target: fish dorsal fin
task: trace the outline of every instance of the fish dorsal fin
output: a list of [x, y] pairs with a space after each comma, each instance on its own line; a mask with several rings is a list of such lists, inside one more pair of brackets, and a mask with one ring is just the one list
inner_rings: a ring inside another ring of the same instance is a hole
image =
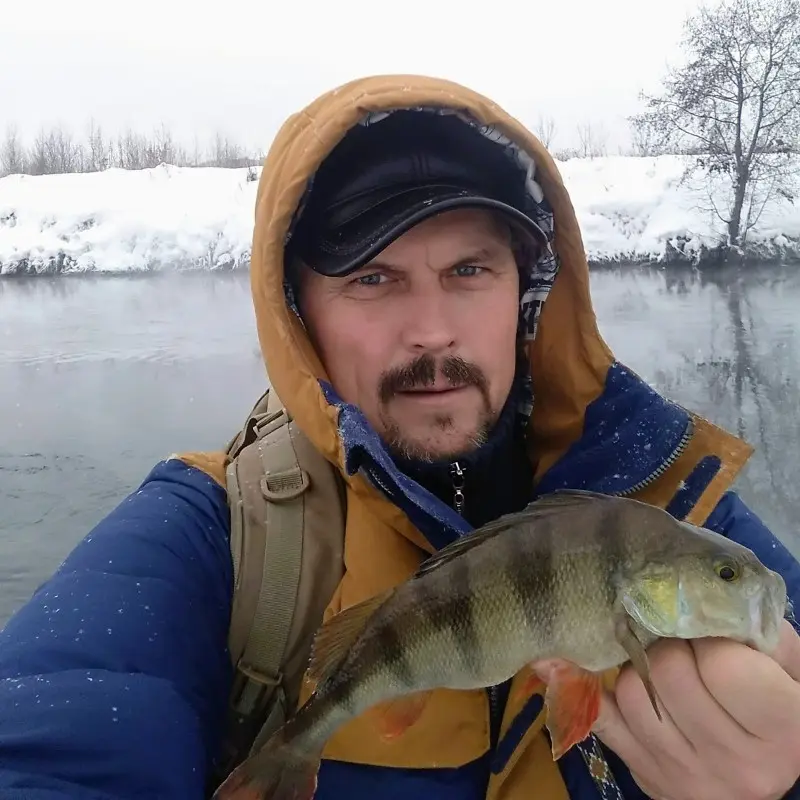
[[417, 578], [427, 574], [467, 552], [486, 541], [493, 538], [503, 531], [519, 523], [528, 521], [531, 517], [530, 512], [526, 509], [522, 511], [504, 515], [447, 545], [432, 555], [421, 564], [413, 577]]
[[572, 490], [560, 489], [545, 495], [531, 503], [523, 510], [504, 515], [488, 523], [445, 546], [423, 562], [414, 575], [414, 580], [439, 568], [512, 527], [522, 524], [534, 524], [538, 518], [554, 512], [580, 508], [599, 499], [607, 501], [614, 500], [612, 496], [584, 490]]
[[619, 499], [615, 496], [588, 490], [570, 489], [557, 489], [540, 497], [528, 507], [532, 510], [538, 509], [542, 511], [551, 509], [584, 506], [597, 501], [612, 502]]
[[371, 616], [388, 598], [394, 592], [393, 588], [343, 610], [332, 617], [319, 628], [313, 641], [308, 668], [308, 677], [321, 684], [331, 674], [342, 661], [362, 632]]

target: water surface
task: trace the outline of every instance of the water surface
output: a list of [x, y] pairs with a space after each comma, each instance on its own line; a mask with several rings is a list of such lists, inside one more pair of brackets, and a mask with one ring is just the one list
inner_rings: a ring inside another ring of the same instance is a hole
[[[248, 275], [191, 275], [136, 278], [78, 277], [0, 281], [0, 625], [58, 565], [78, 540], [144, 478], [154, 463], [178, 450], [220, 448], [236, 431], [267, 382], [255, 334]], [[762, 267], [704, 277], [690, 270], [619, 270], [594, 272], [592, 286], [601, 333], [619, 358], [668, 395], [748, 439], [758, 449], [735, 486], [794, 552], [800, 554], [800, 498], [796, 477], [800, 463], [800, 271]]]

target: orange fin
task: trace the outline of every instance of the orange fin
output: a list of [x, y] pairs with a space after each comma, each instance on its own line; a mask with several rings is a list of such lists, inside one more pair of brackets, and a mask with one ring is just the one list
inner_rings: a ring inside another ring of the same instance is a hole
[[542, 692], [545, 687], [544, 682], [534, 670], [532, 665], [528, 665], [524, 670], [521, 677], [518, 679], [517, 684], [510, 699], [515, 701], [519, 701], [537, 692]]
[[378, 712], [381, 737], [385, 740], [391, 740], [401, 735], [419, 719], [431, 695], [431, 690], [404, 695], [380, 705]]
[[332, 617], [319, 628], [313, 642], [308, 669], [308, 677], [320, 683], [330, 676], [347, 654], [366, 626], [371, 616], [393, 593], [394, 588], [345, 609]]
[[251, 757], [237, 767], [217, 789], [212, 800], [312, 800], [317, 788], [317, 779], [318, 763], [288, 760], [282, 761], [280, 748], [277, 752], [262, 752]]
[[601, 690], [601, 676], [587, 671], [571, 663], [562, 662], [550, 669], [545, 696], [545, 702], [547, 709], [547, 727], [550, 733], [554, 761], [558, 759], [573, 746], [587, 737], [599, 713]]

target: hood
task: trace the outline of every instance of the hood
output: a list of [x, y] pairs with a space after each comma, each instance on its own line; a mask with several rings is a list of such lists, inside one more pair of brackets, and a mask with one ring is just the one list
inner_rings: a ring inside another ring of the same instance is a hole
[[551, 214], [545, 214], [546, 232], [552, 233], [551, 253], [541, 261], [523, 301], [523, 312], [528, 320], [526, 347], [531, 369], [535, 413], [529, 417], [529, 444], [538, 477], [560, 458], [581, 435], [587, 406], [601, 394], [614, 356], [600, 336], [590, 298], [588, 266], [576, 215], [556, 164], [542, 144], [528, 129], [488, 98], [454, 82], [422, 76], [400, 75], [362, 78], [327, 92], [284, 122], [266, 158], [258, 188], [251, 265], [252, 294], [260, 344], [271, 385], [294, 420], [321, 453], [341, 470], [347, 480], [353, 480], [340, 434], [340, 403], [333, 402], [329, 379], [287, 295], [284, 280], [284, 246], [318, 166], [354, 125], [376, 123], [391, 111], [412, 109], [458, 114], [468, 123], [477, 125], [483, 134], [514, 150], [520, 167], [528, 172], [530, 191]]

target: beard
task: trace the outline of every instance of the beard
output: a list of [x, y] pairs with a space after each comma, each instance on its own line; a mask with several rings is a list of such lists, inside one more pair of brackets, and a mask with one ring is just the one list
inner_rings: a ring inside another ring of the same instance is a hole
[[[500, 414], [500, 410], [492, 407], [487, 379], [480, 367], [457, 356], [447, 356], [439, 362], [430, 354], [425, 354], [407, 365], [386, 371], [379, 380], [380, 413], [383, 437], [392, 454], [403, 459], [430, 462], [438, 460], [456, 460], [485, 443]], [[454, 414], [444, 411], [430, 415], [427, 421], [428, 432], [416, 436], [402, 426], [389, 410], [390, 401], [399, 393], [422, 389], [434, 385], [438, 373], [452, 388], [474, 387], [480, 392], [481, 402], [474, 419], [468, 423], [457, 420]]]

